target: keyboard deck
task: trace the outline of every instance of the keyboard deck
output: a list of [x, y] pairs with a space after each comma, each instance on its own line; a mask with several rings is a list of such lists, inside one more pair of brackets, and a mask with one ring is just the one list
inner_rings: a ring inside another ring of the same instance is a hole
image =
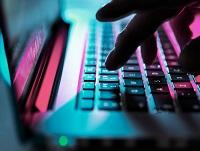
[[[113, 24], [107, 23], [103, 24], [100, 30], [96, 23], [92, 23], [88, 39], [88, 44], [84, 56], [82, 77], [80, 83], [81, 87], [79, 96], [77, 100], [77, 104], [76, 108], [79, 110], [89, 111], [96, 110], [117, 111], [144, 112], [152, 113], [165, 112], [200, 112], [199, 93], [199, 85], [200, 87], [199, 79], [183, 71], [177, 61], [178, 57], [173, 47], [163, 29], [158, 29], [158, 37], [157, 39], [159, 48], [158, 49], [157, 57], [152, 65], [145, 65], [142, 59], [140, 49], [137, 50], [123, 67], [116, 71], [108, 71], [105, 67], [104, 63], [109, 51], [113, 48], [115, 39]], [[120, 28], [124, 29], [124, 23], [122, 23]]]

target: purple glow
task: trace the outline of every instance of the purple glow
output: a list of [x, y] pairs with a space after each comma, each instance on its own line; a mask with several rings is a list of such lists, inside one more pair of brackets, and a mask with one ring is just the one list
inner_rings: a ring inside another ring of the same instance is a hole
[[200, 37], [200, 27], [199, 29], [200, 25], [200, 15], [196, 15], [198, 16], [195, 16], [195, 20], [193, 22], [190, 26], [190, 28], [193, 34], [192, 39], [197, 38], [199, 35]]
[[15, 88], [17, 99], [19, 99], [20, 98], [22, 94], [26, 84], [30, 75], [34, 65], [35, 65], [37, 58], [38, 57], [41, 50], [43, 46], [45, 38], [45, 34], [43, 30], [41, 29], [32, 34], [26, 46], [23, 56], [22, 56], [18, 66], [17, 67], [16, 72], [14, 76], [13, 84]]

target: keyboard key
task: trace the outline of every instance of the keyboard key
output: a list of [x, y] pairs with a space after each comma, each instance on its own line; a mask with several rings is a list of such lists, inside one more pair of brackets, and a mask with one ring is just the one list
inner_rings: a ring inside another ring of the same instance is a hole
[[[164, 48], [165, 50], [166, 52], [166, 49], [172, 49], [172, 48], [171, 44], [168, 42], [164, 42], [166, 43], [162, 43], [163, 50]], [[172, 51], [173, 51], [174, 50], [172, 50]]]
[[173, 55], [167, 55], [165, 56], [166, 60], [173, 61], [177, 61], [178, 57], [177, 59], [177, 56]]
[[140, 79], [124, 79], [124, 86], [126, 87], [130, 87], [135, 86], [139, 87], [143, 86], [143, 81]]
[[169, 73], [172, 74], [177, 74], [175, 75], [180, 74], [186, 74], [183, 70], [179, 68], [175, 68], [169, 67]]
[[164, 77], [165, 76], [163, 72], [161, 71], [147, 71], [147, 77]]
[[93, 100], [80, 100], [80, 101], [79, 105], [82, 110], [92, 110], [94, 106], [94, 104]]
[[119, 90], [119, 84], [117, 83], [100, 83], [99, 86], [99, 90], [111, 90], [109, 91]]
[[88, 60], [85, 62], [85, 66], [96, 66], [96, 61], [92, 60]]
[[87, 54], [86, 56], [86, 60], [90, 59], [91, 61], [91, 59], [96, 60], [96, 55], [94, 54]]
[[99, 110], [119, 110], [120, 108], [120, 106], [119, 102], [111, 101], [100, 101], [98, 105]]
[[138, 60], [136, 59], [136, 55], [133, 59], [129, 59], [126, 63], [128, 65], [138, 65]]
[[138, 78], [142, 78], [142, 76], [140, 72], [124, 72], [123, 74], [123, 78], [126, 79], [130, 79], [135, 78], [133, 79]]
[[168, 85], [152, 85], [151, 88], [151, 92], [157, 94], [169, 94], [170, 93], [169, 90]]
[[96, 67], [85, 67], [84, 71], [86, 75], [87, 74], [95, 74], [96, 72]]
[[183, 112], [199, 112], [200, 110], [200, 105], [198, 100], [196, 99], [178, 99], [177, 101], [179, 105], [179, 106]]
[[196, 83], [199, 84], [200, 84], [200, 75], [199, 75], [195, 77]]
[[166, 95], [158, 94], [153, 94], [153, 96], [156, 107], [157, 110], [170, 111], [174, 111], [173, 99], [172, 98], [170, 95], [171, 94]]
[[94, 91], [90, 90], [83, 90], [82, 93], [82, 99], [94, 99]]
[[127, 87], [126, 89], [125, 87], [125, 92], [126, 94], [137, 95], [145, 95], [145, 91], [144, 88], [138, 87]]
[[117, 82], [115, 83], [119, 82], [119, 79], [117, 75], [100, 75], [99, 78], [99, 82]]
[[172, 50], [168, 51], [164, 51], [164, 54], [167, 55], [176, 55], [174, 51]]
[[85, 74], [83, 78], [85, 82], [86, 81], [90, 81], [94, 82], [95, 80], [95, 75], [93, 74]]
[[189, 82], [190, 81], [188, 76], [186, 75], [171, 75], [172, 82]]
[[177, 61], [167, 61], [167, 66], [170, 67], [180, 67], [180, 66]]
[[99, 73], [101, 75], [118, 75], [118, 71], [109, 71], [105, 68], [100, 68]]
[[99, 62], [99, 67], [102, 68], [107, 68], [105, 66], [105, 62]]
[[175, 82], [174, 85], [175, 89], [193, 89], [193, 88], [190, 82]]
[[129, 66], [125, 65], [127, 66], [122, 67], [122, 71], [132, 72], [133, 71], [140, 71], [140, 70], [139, 66]]
[[100, 91], [99, 95], [99, 99], [106, 100], [118, 100], [119, 98], [118, 94], [116, 92], [108, 91]]
[[140, 111], [145, 112], [143, 111], [147, 112], [148, 110], [147, 101], [145, 96], [138, 96], [126, 94], [125, 97], [125, 108], [129, 111], [138, 111], [136, 112]]
[[161, 85], [166, 85], [167, 83], [166, 79], [163, 77], [155, 77], [151, 78], [148, 78], [149, 84], [152, 85], [160, 84]]
[[146, 68], [146, 70], [151, 70], [158, 71], [162, 71], [162, 69], [160, 65], [147, 65]]
[[83, 85], [83, 89], [86, 90], [94, 90], [95, 88], [95, 83], [93, 82], [84, 82]]
[[195, 91], [182, 90], [178, 90], [176, 91], [177, 95], [177, 98], [180, 99], [197, 99], [197, 96]]

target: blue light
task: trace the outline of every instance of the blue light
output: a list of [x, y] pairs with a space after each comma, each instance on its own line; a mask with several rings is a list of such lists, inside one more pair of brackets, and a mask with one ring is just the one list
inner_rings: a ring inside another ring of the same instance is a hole
[[9, 70], [7, 61], [5, 51], [3, 39], [1, 32], [0, 35], [0, 74], [2, 74], [3, 78], [7, 83], [8, 84], [10, 85], [11, 84]]

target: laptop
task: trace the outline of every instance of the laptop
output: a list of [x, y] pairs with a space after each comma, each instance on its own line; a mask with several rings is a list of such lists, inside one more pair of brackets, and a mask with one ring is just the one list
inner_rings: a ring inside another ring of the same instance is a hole
[[[5, 43], [5, 50], [9, 68], [10, 78], [10, 83], [19, 112], [22, 125], [27, 128], [51, 138], [53, 143], [63, 149], [121, 149], [126, 150], [133, 149], [147, 149], [151, 148], [158, 149], [193, 149], [200, 148], [199, 144], [200, 140], [200, 104], [199, 100], [200, 96], [200, 81], [199, 77], [185, 72], [177, 62], [178, 55], [180, 54], [181, 40], [171, 23], [167, 22], [160, 27], [157, 32], [158, 51], [156, 59], [152, 65], [145, 65], [141, 56], [140, 47], [122, 68], [116, 71], [108, 71], [105, 67], [104, 62], [109, 51], [113, 47], [117, 35], [126, 25], [131, 18], [112, 23], [100, 23], [95, 20], [95, 12], [105, 0], [98, 3], [91, 0], [81, 1], [77, 0], [55, 1], [26, 1], [20, 0], [20, 3], [14, 3], [9, 0], [1, 0], [1, 25]], [[196, 16], [195, 20], [191, 27], [194, 31], [198, 31], [196, 26], [199, 20], [199, 16]], [[193, 37], [199, 34], [193, 33]], [[62, 10], [59, 14], [57, 10]]]

